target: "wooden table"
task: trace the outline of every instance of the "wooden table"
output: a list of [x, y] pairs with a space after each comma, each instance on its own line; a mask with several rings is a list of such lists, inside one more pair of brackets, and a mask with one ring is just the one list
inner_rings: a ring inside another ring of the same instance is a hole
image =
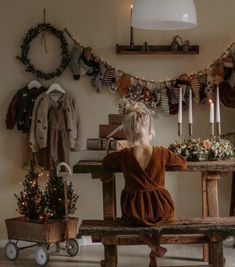
[[[219, 217], [218, 183], [218, 181], [223, 173], [231, 172], [235, 171], [235, 161], [228, 160], [230, 161], [220, 161], [198, 162], [188, 162], [187, 168], [182, 172], [201, 172], [202, 186], [202, 212], [203, 217]], [[112, 172], [107, 170], [102, 167], [102, 162], [98, 161], [79, 161], [73, 168], [73, 173], [91, 173], [93, 179], [99, 179], [102, 181], [103, 191], [103, 215], [104, 219], [116, 219], [116, 199], [115, 176], [115, 172], [121, 172], [121, 170], [115, 170]], [[203, 257], [205, 261], [210, 260], [208, 257], [208, 248], [204, 246], [204, 253]], [[182, 243], [193, 243], [193, 240], [189, 239], [184, 240], [184, 237], [183, 237], [176, 240]], [[200, 239], [196, 239], [195, 243], [200, 243]], [[125, 242], [120, 240], [120, 244]], [[105, 254], [110, 252], [105, 250]], [[113, 249], [116, 250], [115, 246]]]

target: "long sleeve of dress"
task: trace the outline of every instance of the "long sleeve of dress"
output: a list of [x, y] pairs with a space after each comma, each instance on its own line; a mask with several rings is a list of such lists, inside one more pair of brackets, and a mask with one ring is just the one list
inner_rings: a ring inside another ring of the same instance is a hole
[[172, 170], [184, 170], [186, 168], [187, 164], [186, 160], [182, 157], [181, 156], [174, 153], [167, 149], [164, 149], [165, 159], [166, 164], [166, 168], [168, 168]]
[[9, 105], [6, 117], [6, 125], [7, 129], [13, 129], [16, 123], [16, 119], [17, 115], [16, 117], [17, 111], [16, 113], [19, 96], [19, 93], [17, 93], [17, 95], [16, 93], [11, 101], [10, 105]]
[[121, 169], [121, 151], [119, 152], [114, 152], [109, 154], [104, 158], [102, 164], [103, 162], [103, 167], [109, 169], [113, 170], [116, 169]]
[[39, 148], [36, 137], [36, 131], [37, 117], [39, 102], [39, 101], [40, 96], [38, 99], [36, 99], [33, 110], [32, 116], [31, 129], [30, 127], [29, 143], [30, 147], [33, 153], [38, 152]]

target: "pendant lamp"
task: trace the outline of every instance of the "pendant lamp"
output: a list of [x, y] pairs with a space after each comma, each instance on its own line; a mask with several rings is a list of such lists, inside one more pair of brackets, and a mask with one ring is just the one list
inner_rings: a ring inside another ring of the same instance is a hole
[[197, 24], [196, 11], [195, 7], [194, 0], [134, 0], [131, 20], [131, 26], [142, 29], [159, 30], [171, 30], [188, 29], [196, 26]]

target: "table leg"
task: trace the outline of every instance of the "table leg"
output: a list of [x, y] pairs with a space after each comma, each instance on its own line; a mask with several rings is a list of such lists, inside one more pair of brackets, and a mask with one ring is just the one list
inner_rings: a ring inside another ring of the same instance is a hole
[[[113, 175], [109, 178], [105, 177], [105, 179], [101, 178], [103, 187], [103, 214], [104, 220], [107, 219], [116, 219], [116, 189], [115, 178], [115, 174], [111, 174]], [[117, 265], [117, 245], [104, 245], [104, 261], [102, 261], [101, 266], [102, 264], [106, 267], [116, 267]]]
[[102, 180], [103, 192], [103, 215], [104, 219], [116, 219], [116, 189], [115, 180], [115, 176], [113, 175], [114, 176], [109, 178], [111, 179], [106, 179]]
[[230, 209], [230, 216], [235, 216], [235, 172], [233, 172], [232, 179], [232, 187], [231, 194]]
[[[207, 171], [209, 172], [202, 172], [202, 207], [203, 217], [219, 217], [219, 211], [218, 192], [218, 186], [217, 182], [220, 178], [220, 173], [216, 172], [211, 172]], [[210, 264], [212, 260], [212, 259], [210, 255], [212, 253], [211, 250], [211, 246], [209, 249], [208, 245], [203, 245], [203, 260], [205, 261], [209, 261]]]
[[216, 172], [207, 172], [206, 184], [207, 196], [208, 214], [209, 217], [219, 217], [219, 209], [218, 192], [218, 187], [217, 182], [220, 178], [220, 173]]
[[[206, 184], [207, 174], [206, 172], [202, 172], [202, 204], [202, 214], [203, 218], [208, 217], [208, 213], [207, 196], [207, 191]], [[208, 244], [203, 244], [203, 260], [206, 262], [210, 261], [209, 260], [209, 248]]]
[[212, 241], [211, 244], [212, 260], [211, 264], [212, 262], [212, 267], [224, 267], [224, 260], [225, 262], [223, 255], [223, 241], [219, 241], [219, 240], [217, 241]]

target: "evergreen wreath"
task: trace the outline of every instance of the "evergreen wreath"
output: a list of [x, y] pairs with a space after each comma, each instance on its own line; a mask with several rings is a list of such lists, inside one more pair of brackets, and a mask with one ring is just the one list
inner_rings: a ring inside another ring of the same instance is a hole
[[[48, 23], [43, 23], [39, 24], [35, 27], [30, 29], [26, 35], [21, 46], [21, 56], [17, 56], [17, 60], [18, 59], [27, 67], [25, 71], [33, 73], [37, 78], [41, 78], [45, 80], [49, 80], [59, 76], [61, 75], [68, 65], [70, 61], [70, 57], [68, 53], [68, 44], [64, 36], [63, 31], [59, 30], [58, 30], [50, 24]], [[31, 41], [37, 37], [41, 32], [48, 32], [54, 35], [60, 41], [61, 55], [61, 61], [60, 66], [56, 68], [55, 72], [46, 73], [40, 70], [35, 69], [34, 65], [29, 61], [28, 54], [30, 49], [30, 45]]]

